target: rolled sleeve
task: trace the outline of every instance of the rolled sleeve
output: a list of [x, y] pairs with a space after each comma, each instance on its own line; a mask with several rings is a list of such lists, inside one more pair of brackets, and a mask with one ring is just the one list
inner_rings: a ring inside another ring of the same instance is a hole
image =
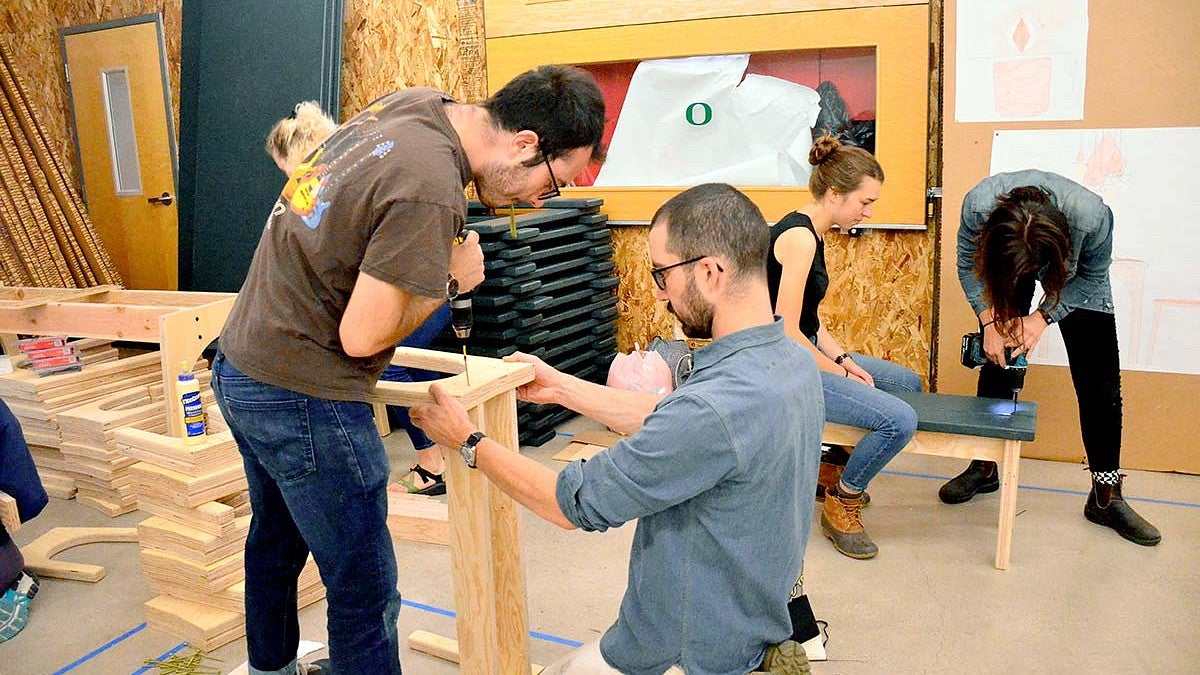
[[556, 498], [565, 517], [580, 529], [598, 531], [621, 526], [628, 521], [665, 510], [713, 487], [738, 468], [738, 452], [727, 421], [709, 402], [700, 397], [677, 393], [662, 401], [637, 434], [600, 453], [589, 461], [572, 463], [560, 473], [556, 485]]

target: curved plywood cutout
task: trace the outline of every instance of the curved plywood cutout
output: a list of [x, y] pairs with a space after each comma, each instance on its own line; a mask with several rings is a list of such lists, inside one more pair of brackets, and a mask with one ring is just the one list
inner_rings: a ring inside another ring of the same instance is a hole
[[137, 543], [137, 528], [91, 527], [60, 527], [53, 529], [39, 537], [35, 541], [21, 549], [26, 562], [26, 566], [40, 576], [91, 582], [97, 582], [105, 576], [105, 569], [101, 566], [82, 563], [56, 561], [52, 560], [54, 556], [70, 548], [91, 543]]

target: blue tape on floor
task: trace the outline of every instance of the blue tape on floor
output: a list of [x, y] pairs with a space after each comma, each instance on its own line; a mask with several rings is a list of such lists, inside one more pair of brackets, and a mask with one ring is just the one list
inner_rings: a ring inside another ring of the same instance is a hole
[[[188, 644], [186, 642], [182, 642], [152, 660], [156, 662], [160, 662], [166, 659], [185, 648]], [[142, 675], [156, 666], [147, 665], [134, 671], [130, 675]]]
[[146, 628], [147, 624], [144, 622], [139, 625], [80, 658], [57, 671], [53, 675], [59, 675], [70, 671], [85, 663], [93, 658]]
[[[452, 618], [456, 617], [456, 613], [450, 610], [445, 609], [422, 603], [406, 600], [402, 600], [402, 605], [425, 611], [443, 616]], [[572, 647], [580, 647], [584, 643], [560, 637], [535, 631], [530, 631], [530, 636], [536, 639]]]
[[[1200, 509], [1200, 503], [1185, 502], [1136, 497], [1125, 495], [1124, 500], [1132, 502], [1140, 502]], [[1019, 490], [1038, 491], [1081, 496], [1086, 498], [1089, 493], [1085, 491], [1018, 484]], [[890, 470], [884, 470], [879, 473], [889, 475], [942, 481], [946, 481], [954, 477]]]

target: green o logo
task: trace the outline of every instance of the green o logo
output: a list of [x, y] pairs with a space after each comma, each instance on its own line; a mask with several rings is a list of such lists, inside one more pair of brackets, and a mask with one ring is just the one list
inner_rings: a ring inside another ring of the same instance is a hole
[[[686, 109], [685, 114], [685, 118], [688, 123], [695, 126], [701, 126], [710, 122], [712, 118], [712, 108], [708, 104], [701, 102], [696, 102], [689, 105]], [[698, 107], [701, 111], [702, 119], [698, 121], [696, 118], [696, 111]]]

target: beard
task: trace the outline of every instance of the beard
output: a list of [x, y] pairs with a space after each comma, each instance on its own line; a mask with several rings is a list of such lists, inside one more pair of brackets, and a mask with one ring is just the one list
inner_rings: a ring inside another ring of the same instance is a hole
[[473, 177], [478, 199], [485, 205], [491, 208], [507, 206], [520, 201], [514, 194], [517, 181], [516, 171], [496, 163], [491, 163], [483, 166]]
[[667, 303], [667, 310], [680, 321], [682, 333], [687, 337], [694, 339], [708, 339], [712, 338], [713, 307], [700, 296], [693, 280], [689, 278], [685, 289], [682, 307], [686, 308], [685, 312], [677, 311], [672, 302]]

